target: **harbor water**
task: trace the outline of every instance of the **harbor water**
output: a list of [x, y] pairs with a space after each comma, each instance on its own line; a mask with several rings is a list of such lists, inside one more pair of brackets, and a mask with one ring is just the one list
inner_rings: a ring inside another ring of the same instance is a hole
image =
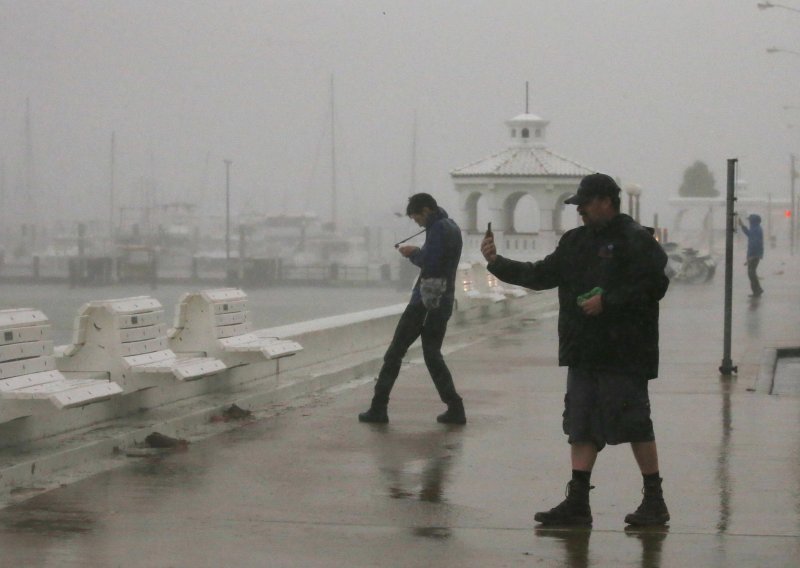
[[[254, 289], [246, 289], [251, 318], [255, 328], [272, 327], [297, 322], [386, 306], [407, 301], [410, 295], [408, 291], [399, 291], [390, 287], [338, 287], [298, 286]], [[124, 285], [104, 287], [70, 288], [65, 284], [11, 284], [5, 283], [0, 286], [0, 309], [21, 308], [32, 308], [41, 310], [51, 321], [54, 344], [58, 345], [70, 343], [75, 319], [84, 303], [95, 300], [103, 300], [147, 295], [156, 299], [164, 306], [166, 322], [171, 326], [173, 321], [175, 307], [182, 295], [196, 289], [189, 286], [173, 284], [159, 285], [155, 290], [146, 285]]]

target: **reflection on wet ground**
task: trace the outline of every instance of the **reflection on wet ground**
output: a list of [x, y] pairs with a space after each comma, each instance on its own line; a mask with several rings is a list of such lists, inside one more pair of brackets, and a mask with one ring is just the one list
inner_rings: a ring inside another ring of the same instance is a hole
[[552, 528], [538, 527], [533, 530], [537, 537], [542, 537], [556, 540], [562, 545], [563, 551], [563, 566], [571, 568], [584, 568], [589, 566], [589, 543], [592, 531], [591, 528]]
[[461, 448], [459, 443], [440, 446], [426, 444], [422, 446], [427, 453], [418, 453], [390, 450], [379, 452], [378, 458], [380, 462], [379, 470], [386, 478], [390, 496], [394, 498], [408, 498], [417, 496], [420, 501], [432, 503], [439, 503], [444, 501], [444, 487], [448, 473]]
[[641, 563], [641, 568], [660, 568], [662, 565], [662, 550], [663, 544], [669, 532], [669, 527], [633, 527], [629, 526], [625, 528], [625, 535], [639, 540], [642, 548]]
[[39, 536], [56, 537], [62, 537], [66, 535], [86, 533], [90, 532], [95, 527], [95, 518], [90, 512], [78, 509], [67, 508], [58, 503], [49, 504], [45, 502], [33, 508], [27, 508], [24, 515], [17, 515], [11, 510], [0, 512], [0, 524], [4, 530], [12, 534], [19, 533], [32, 533]]
[[416, 527], [412, 529], [412, 534], [419, 537], [427, 538], [437, 540], [443, 540], [451, 537], [452, 533], [451, 529], [446, 527]]
[[[559, 565], [568, 568], [585, 568], [593, 565], [598, 566], [602, 565], [597, 562], [598, 555], [593, 556], [590, 551], [590, 541], [594, 530], [586, 527], [544, 527], [540, 526], [533, 529], [536, 536], [545, 539], [550, 539], [560, 544], [562, 555], [559, 559]], [[660, 568], [662, 564], [662, 552], [663, 544], [669, 533], [669, 527], [633, 527], [629, 526], [624, 529], [625, 535], [631, 539], [637, 540], [641, 546], [641, 553], [639, 565], [643, 568]], [[604, 539], [607, 535], [603, 534], [598, 540]], [[597, 546], [602, 548], [604, 543]]]
[[761, 311], [757, 308], [759, 308], [761, 297], [750, 297], [748, 304], [748, 308], [745, 314], [745, 326], [748, 337], [757, 337], [760, 335], [761, 327]]
[[715, 475], [719, 489], [719, 518], [717, 524], [717, 529], [720, 534], [727, 533], [731, 513], [732, 491], [732, 482], [730, 476], [730, 452], [732, 425], [731, 391], [733, 387], [732, 379], [721, 378], [721, 410], [720, 415], [722, 423], [720, 440]]
[[[424, 432], [393, 432], [388, 425], [373, 425], [372, 430], [378, 437], [371, 449], [379, 471], [385, 480], [388, 496], [392, 499], [415, 499], [421, 502], [436, 505], [447, 505], [446, 488], [449, 479], [449, 474], [458, 458], [462, 448], [461, 434], [462, 428], [457, 426], [444, 429], [440, 427]], [[427, 527], [413, 526], [412, 535], [428, 538], [441, 539], [450, 537], [450, 530], [444, 526]], [[415, 521], [412, 517], [409, 524], [414, 525]], [[441, 518], [447, 519], [446, 510]]]
[[[204, 477], [210, 468], [213, 455], [196, 446], [190, 450], [174, 451], [158, 455], [132, 459], [123, 470], [99, 475], [54, 491], [47, 492], [15, 505], [0, 510], [0, 550], [8, 549], [21, 534], [27, 539], [33, 539], [32, 550], [44, 541], [52, 544], [51, 539], [69, 540], [95, 537], [122, 520], [155, 514], [158, 509], [156, 504], [170, 499], [175, 493], [194, 490], [201, 493]], [[0, 556], [0, 567], [4, 565]]]

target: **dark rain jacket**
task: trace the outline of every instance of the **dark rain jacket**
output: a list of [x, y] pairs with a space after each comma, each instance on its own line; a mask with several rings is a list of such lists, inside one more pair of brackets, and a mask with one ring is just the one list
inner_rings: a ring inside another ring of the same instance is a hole
[[747, 259], [754, 258], [762, 259], [764, 255], [764, 250], [763, 231], [761, 225], [761, 220], [760, 215], [749, 215], [750, 228], [742, 225], [742, 229], [744, 233], [748, 238], [747, 253]]
[[413, 289], [410, 303], [415, 304], [422, 303], [422, 298], [420, 290], [420, 280], [430, 278], [444, 278], [446, 282], [446, 288], [440, 300], [440, 308], [447, 311], [452, 312], [455, 289], [455, 279], [462, 249], [462, 238], [460, 229], [443, 208], [439, 207], [437, 211], [433, 212], [426, 221], [425, 241], [422, 247], [408, 257], [411, 262], [421, 268], [420, 275]]
[[[560, 365], [581, 368], [621, 371], [648, 379], [654, 378], [658, 375], [659, 339], [659, 300], [665, 295], [669, 281], [663, 272], [668, 258], [649, 230], [640, 225], [627, 215], [619, 214], [600, 230], [584, 226], [565, 232], [555, 251], [542, 260], [534, 263], [513, 261], [499, 256], [487, 268], [502, 281], [538, 290], [558, 288], [560, 308], [558, 324]], [[603, 312], [597, 316], [586, 316], [577, 303], [577, 297], [595, 288], [603, 288]]]

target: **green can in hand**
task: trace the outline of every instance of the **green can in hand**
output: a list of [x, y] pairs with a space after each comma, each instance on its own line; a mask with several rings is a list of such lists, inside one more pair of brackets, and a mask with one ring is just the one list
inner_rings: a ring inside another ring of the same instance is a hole
[[587, 292], [582, 294], [577, 297], [577, 303], [580, 307], [584, 303], [589, 299], [594, 296], [602, 294], [605, 291], [600, 287], [596, 287]]

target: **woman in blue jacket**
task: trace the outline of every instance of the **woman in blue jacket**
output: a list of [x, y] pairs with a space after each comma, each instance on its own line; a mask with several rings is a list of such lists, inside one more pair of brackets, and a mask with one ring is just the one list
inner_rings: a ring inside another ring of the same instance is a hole
[[764, 254], [763, 237], [763, 233], [761, 225], [761, 217], [757, 214], [751, 214], [748, 216], [749, 228], [739, 219], [739, 223], [748, 240], [746, 264], [748, 268], [748, 275], [752, 292], [751, 297], [757, 298], [763, 294], [763, 289], [760, 283], [757, 273], [757, 268]]

